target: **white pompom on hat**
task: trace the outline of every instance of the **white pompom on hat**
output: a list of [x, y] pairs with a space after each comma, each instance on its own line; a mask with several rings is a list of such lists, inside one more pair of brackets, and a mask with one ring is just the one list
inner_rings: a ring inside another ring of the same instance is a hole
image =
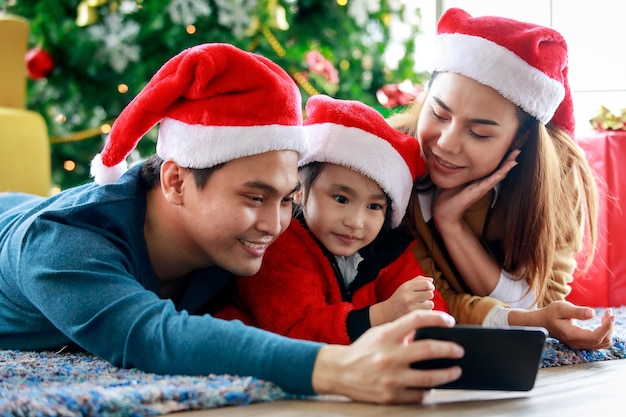
[[306, 117], [304, 125], [309, 137], [310, 151], [300, 160], [300, 166], [315, 162], [326, 162], [348, 167], [375, 181], [391, 200], [392, 226], [397, 228], [405, 215], [415, 179], [426, 173], [426, 164], [421, 155], [419, 143], [416, 138], [405, 134], [391, 127], [380, 113], [373, 108], [358, 101], [334, 99], [325, 95], [316, 95], [309, 98], [306, 104]]
[[445, 11], [438, 23], [433, 71], [451, 72], [462, 74], [494, 89], [544, 124], [551, 122], [572, 134], [575, 127], [572, 98], [568, 78], [568, 55], [566, 42], [561, 34], [551, 28], [501, 17], [491, 16], [473, 17], [462, 9], [452, 8]]
[[97, 183], [102, 184], [116, 182], [126, 169], [125, 159], [135, 148], [140, 139], [154, 126], [160, 122], [157, 144], [157, 154], [165, 160], [170, 159], [187, 168], [208, 168], [235, 159], [275, 150], [294, 150], [302, 156], [307, 149], [306, 135], [302, 126], [302, 99], [297, 85], [283, 69], [265, 57], [241, 50], [229, 44], [213, 43], [199, 45], [182, 51], [164, 64], [143, 89], [120, 114], [113, 126], [104, 149], [92, 160], [91, 173]]

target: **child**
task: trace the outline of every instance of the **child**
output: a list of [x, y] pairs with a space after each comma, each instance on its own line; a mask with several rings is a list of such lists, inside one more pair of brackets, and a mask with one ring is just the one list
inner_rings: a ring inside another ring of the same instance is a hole
[[[436, 293], [431, 279], [423, 277], [423, 271], [410, 251], [416, 241], [400, 223], [405, 213], [414, 179], [426, 172], [416, 139], [391, 128], [377, 111], [359, 102], [339, 100], [320, 95], [309, 98], [306, 108], [308, 116], [305, 122], [312, 148], [300, 163], [299, 173], [302, 189], [293, 197], [297, 206], [290, 226], [268, 250], [259, 273], [253, 276], [236, 278], [243, 309], [251, 314], [247, 319], [239, 311], [239, 317], [262, 328], [291, 337], [331, 343], [349, 344], [370, 327], [391, 321], [414, 309], [446, 309], [443, 299]], [[234, 313], [232, 305], [220, 314], [225, 318]]]

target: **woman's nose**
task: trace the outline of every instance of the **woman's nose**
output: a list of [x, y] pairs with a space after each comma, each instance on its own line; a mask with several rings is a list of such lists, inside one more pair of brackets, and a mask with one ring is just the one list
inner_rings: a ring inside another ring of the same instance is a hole
[[460, 152], [462, 148], [461, 144], [460, 135], [452, 128], [442, 130], [439, 138], [437, 141], [437, 146], [445, 152], [449, 153], [456, 154]]

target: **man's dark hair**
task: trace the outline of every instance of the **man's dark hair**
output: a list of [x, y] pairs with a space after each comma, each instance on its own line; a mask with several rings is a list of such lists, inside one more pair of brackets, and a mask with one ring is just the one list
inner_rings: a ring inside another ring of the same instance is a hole
[[[149, 189], [160, 185], [160, 171], [164, 160], [157, 155], [155, 153], [145, 161], [141, 168], [140, 174], [140, 178], [144, 186]], [[223, 163], [212, 167], [200, 169], [190, 168], [184, 168], [189, 170], [193, 173], [194, 181], [198, 189], [203, 189], [211, 174], [225, 165]]]

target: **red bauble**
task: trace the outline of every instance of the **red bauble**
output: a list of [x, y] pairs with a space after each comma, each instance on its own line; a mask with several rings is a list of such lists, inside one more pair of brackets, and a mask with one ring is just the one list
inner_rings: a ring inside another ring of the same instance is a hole
[[37, 80], [48, 77], [54, 69], [54, 61], [51, 55], [47, 51], [40, 47], [36, 47], [29, 50], [26, 54], [26, 65], [28, 77], [33, 80]]

